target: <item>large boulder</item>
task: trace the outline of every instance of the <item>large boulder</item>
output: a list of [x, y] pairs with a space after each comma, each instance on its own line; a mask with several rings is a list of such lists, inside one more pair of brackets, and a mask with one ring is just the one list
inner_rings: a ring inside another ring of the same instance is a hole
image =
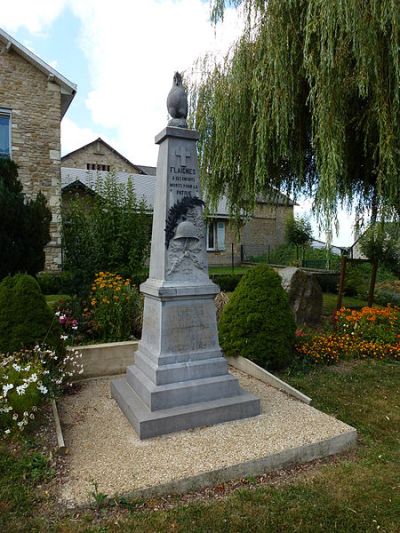
[[295, 267], [288, 267], [278, 271], [281, 277], [283, 287], [288, 294], [289, 304], [293, 312], [296, 324], [297, 326], [308, 325], [314, 325], [319, 323], [321, 319], [322, 309], [322, 290], [315, 276], [311, 273]]

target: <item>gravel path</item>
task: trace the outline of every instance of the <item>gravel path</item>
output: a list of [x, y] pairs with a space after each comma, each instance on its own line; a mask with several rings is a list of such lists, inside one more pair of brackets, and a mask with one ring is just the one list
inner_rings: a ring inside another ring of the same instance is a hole
[[68, 475], [61, 490], [60, 499], [63, 503], [82, 504], [89, 500], [95, 481], [98, 485], [98, 490], [109, 495], [128, 493], [135, 490], [162, 484], [264, 457], [285, 450], [321, 441], [352, 430], [349, 426], [237, 370], [231, 370], [232, 374], [239, 378], [241, 386], [261, 398], [262, 414], [248, 419], [195, 429], [141, 441], [110, 395], [110, 378], [85, 382], [77, 394], [64, 397], [59, 403], [60, 416], [67, 448], [69, 453], [67, 457]]

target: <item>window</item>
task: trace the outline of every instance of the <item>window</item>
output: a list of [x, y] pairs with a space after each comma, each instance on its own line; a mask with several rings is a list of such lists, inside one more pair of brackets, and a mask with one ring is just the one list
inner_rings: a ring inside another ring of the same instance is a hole
[[207, 250], [212, 251], [221, 251], [225, 250], [225, 222], [223, 221], [210, 220], [207, 224]]
[[11, 114], [10, 110], [0, 109], [0, 157], [11, 157]]
[[93, 163], [87, 163], [86, 166], [87, 170], [91, 170], [108, 171], [109, 173], [110, 169], [110, 165], [99, 164]]

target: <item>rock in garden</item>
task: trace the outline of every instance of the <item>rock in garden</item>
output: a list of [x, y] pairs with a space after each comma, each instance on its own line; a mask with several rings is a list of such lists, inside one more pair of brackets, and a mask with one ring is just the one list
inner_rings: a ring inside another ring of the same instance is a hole
[[288, 294], [289, 299], [289, 303], [294, 314], [295, 320], [297, 325], [313, 325], [320, 322], [322, 311], [322, 290], [315, 276], [311, 273], [295, 267], [288, 267], [278, 271], [282, 279], [282, 285]]

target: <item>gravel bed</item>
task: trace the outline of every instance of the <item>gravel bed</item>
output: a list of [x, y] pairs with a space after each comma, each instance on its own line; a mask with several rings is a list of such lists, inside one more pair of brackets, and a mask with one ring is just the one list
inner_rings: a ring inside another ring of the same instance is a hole
[[141, 441], [110, 395], [110, 378], [106, 378], [85, 382], [77, 394], [64, 397], [59, 403], [60, 416], [67, 449], [67, 474], [60, 492], [60, 501], [70, 505], [87, 504], [96, 482], [99, 491], [111, 496], [166, 483], [268, 456], [289, 449], [318, 442], [351, 431], [351, 427], [237, 370], [231, 370], [232, 374], [240, 379], [241, 386], [261, 398], [262, 413], [256, 417], [209, 427], [203, 427]]

